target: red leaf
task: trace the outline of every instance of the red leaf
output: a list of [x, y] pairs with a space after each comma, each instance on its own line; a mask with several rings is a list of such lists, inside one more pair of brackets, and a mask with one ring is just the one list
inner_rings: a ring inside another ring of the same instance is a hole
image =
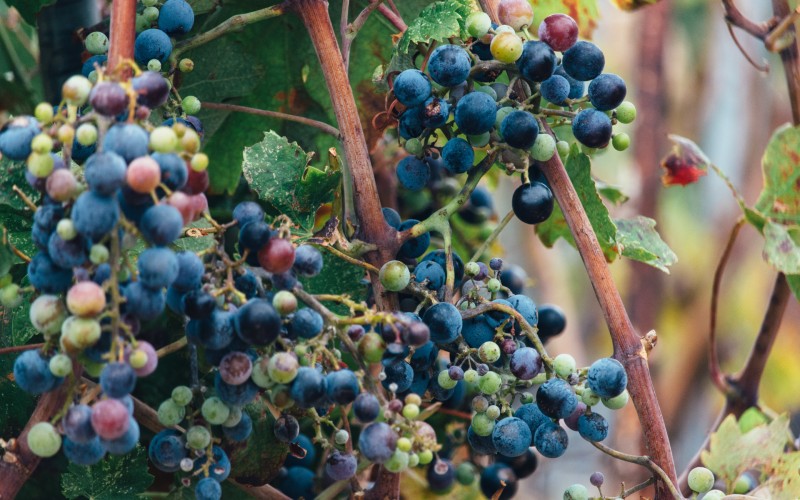
[[710, 161], [700, 148], [692, 141], [683, 137], [671, 134], [668, 138], [674, 142], [672, 151], [662, 160], [661, 165], [666, 171], [662, 177], [662, 181], [665, 186], [678, 185], [684, 186], [695, 182], [701, 177], [706, 175]]

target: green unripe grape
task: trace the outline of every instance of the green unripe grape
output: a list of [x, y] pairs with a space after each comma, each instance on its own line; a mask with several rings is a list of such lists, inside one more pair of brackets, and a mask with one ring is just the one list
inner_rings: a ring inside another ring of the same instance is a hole
[[529, 393], [522, 393], [520, 396], [520, 403], [523, 404], [529, 404], [533, 402], [534, 398], [533, 394]]
[[747, 493], [753, 489], [754, 485], [752, 481], [748, 475], [743, 474], [738, 477], [734, 484], [733, 489], [733, 493], [738, 494], [743, 494]]
[[109, 45], [109, 39], [104, 33], [97, 31], [88, 34], [84, 41], [85, 48], [90, 54], [97, 55], [104, 54], [108, 51]]
[[406, 452], [410, 451], [412, 448], [412, 441], [408, 438], [406, 437], [402, 437], [397, 440], [397, 449]]
[[136, 27], [135, 28], [137, 33], [144, 31], [150, 27], [151, 22], [146, 19], [144, 15], [137, 14], [136, 16], [135, 23]]
[[156, 59], [151, 59], [147, 64], [147, 69], [150, 71], [156, 72], [160, 72], [162, 68], [162, 65], [160, 60]]
[[181, 72], [187, 73], [193, 71], [194, 67], [194, 61], [188, 58], [184, 58], [179, 61], [178, 66], [178, 67]]
[[186, 433], [186, 440], [187, 444], [191, 449], [200, 450], [204, 449], [211, 443], [211, 435], [209, 431], [206, 427], [197, 425], [189, 428]]
[[411, 467], [415, 467], [420, 464], [420, 458], [418, 454], [414, 453], [410, 453], [409, 455], [409, 459], [408, 466]]
[[422, 450], [418, 455], [419, 465], [425, 465], [429, 464], [432, 460], [433, 458], [433, 454], [431, 450]]
[[34, 152], [32, 152], [27, 159], [27, 167], [31, 174], [38, 178], [44, 178], [50, 175], [54, 168], [54, 161], [49, 153], [42, 154]]
[[483, 12], [473, 12], [467, 17], [466, 24], [466, 28], [469, 35], [476, 38], [480, 38], [486, 35], [491, 27], [491, 19], [489, 15]]
[[93, 85], [97, 83], [98, 81], [98, 75], [96, 70], [93, 70], [86, 76]]
[[496, 420], [500, 415], [500, 408], [496, 405], [490, 405], [486, 410], [485, 414], [486, 412], [487, 417], [492, 418], [490, 419]]
[[464, 272], [466, 276], [470, 277], [474, 277], [480, 273], [480, 267], [477, 262], [468, 262], [464, 267]]
[[385, 350], [385, 344], [381, 336], [374, 332], [367, 332], [359, 342], [358, 347], [359, 354], [369, 363], [377, 363], [381, 361], [383, 353]]
[[560, 157], [563, 159], [568, 155], [570, 150], [570, 146], [568, 142], [564, 141], [558, 141], [556, 144], [556, 149]]
[[31, 149], [35, 152], [41, 154], [47, 154], [51, 152], [53, 148], [53, 142], [52, 138], [48, 135], [44, 133], [39, 133], [41, 134], [36, 135], [31, 142]]
[[590, 389], [586, 387], [581, 395], [581, 400], [588, 406], [594, 406], [600, 403], [601, 398]]
[[517, 61], [522, 54], [523, 44], [521, 38], [513, 32], [503, 32], [496, 35], [492, 40], [490, 46], [490, 50], [494, 58], [500, 62], [509, 63], [513, 63]]
[[489, 144], [491, 137], [489, 132], [478, 135], [472, 135], [466, 136], [471, 145], [477, 148], [481, 148]]
[[70, 316], [65, 320], [61, 326], [61, 342], [68, 352], [84, 349], [93, 345], [100, 339], [101, 333], [101, 326], [97, 320], [89, 318], [82, 318], [74, 316]]
[[404, 401], [406, 405], [415, 405], [419, 406], [422, 402], [421, 398], [418, 394], [412, 393], [410, 393], [405, 396]]
[[263, 357], [263, 356], [256, 359], [253, 363], [251, 375], [251, 380], [258, 386], [262, 388], [269, 388], [273, 383], [271, 378], [268, 373], [269, 358]]
[[410, 279], [410, 272], [406, 264], [400, 261], [393, 260], [384, 264], [381, 268], [379, 274], [379, 278], [382, 285], [389, 291], [396, 292], [403, 290], [409, 283]]
[[487, 85], [486, 86], [482, 86], [475, 88], [475, 91], [484, 93], [490, 96], [493, 100], [497, 101], [497, 94], [495, 90], [491, 87]]
[[629, 394], [627, 390], [624, 390], [621, 394], [615, 397], [611, 398], [603, 398], [602, 401], [603, 405], [612, 410], [618, 410], [626, 406], [629, 400]]
[[399, 473], [408, 468], [409, 462], [409, 454], [405, 451], [401, 451], [398, 447], [390, 459], [383, 464], [386, 469], [391, 472], [395, 473]]
[[551, 135], [544, 133], [538, 134], [533, 146], [531, 147], [530, 151], [533, 158], [538, 161], [547, 161], [552, 158], [556, 151], [556, 141]]
[[299, 344], [295, 346], [294, 351], [297, 356], [302, 358], [303, 357], [307, 354], [307, 346], [304, 344]]
[[495, 278], [492, 278], [488, 280], [487, 284], [487, 288], [489, 292], [494, 293], [500, 290], [502, 284], [499, 279]]
[[490, 435], [494, 428], [495, 424], [495, 420], [490, 418], [484, 413], [476, 413], [472, 418], [471, 425], [472, 429], [477, 435], [485, 437]]
[[89, 123], [84, 123], [79, 126], [75, 131], [76, 139], [78, 143], [84, 146], [90, 146], [96, 143], [98, 137], [98, 133], [97, 129], [93, 124]]
[[575, 372], [576, 368], [576, 363], [575, 358], [568, 354], [560, 354], [554, 358], [553, 362], [553, 366], [555, 371], [558, 376], [562, 378], [566, 378], [570, 375]]
[[72, 372], [72, 361], [67, 355], [63, 354], [57, 354], [51, 358], [49, 362], [49, 368], [52, 374], [58, 377], [65, 377]]
[[461, 484], [467, 486], [473, 484], [476, 478], [477, 474], [475, 466], [469, 462], [461, 462], [456, 469], [456, 480]]
[[581, 484], [574, 484], [565, 490], [563, 497], [564, 500], [589, 500], [589, 493], [587, 488]]
[[452, 379], [449, 375], [448, 370], [441, 370], [438, 375], [437, 380], [440, 386], [444, 389], [453, 389], [457, 385], [457, 381]]
[[9, 308], [13, 308], [19, 305], [23, 301], [19, 293], [19, 286], [13, 283], [0, 288], [0, 304], [4, 307]]
[[174, 152], [178, 144], [178, 138], [175, 132], [171, 127], [165, 126], [158, 126], [150, 133], [149, 144], [150, 148], [154, 151], [162, 153]]
[[722, 500], [726, 497], [726, 493], [717, 489], [708, 491], [703, 497], [702, 496], [703, 500]]
[[145, 8], [142, 12], [142, 14], [147, 21], [151, 23], [156, 21], [159, 16], [159, 10], [156, 6], [151, 6]]
[[187, 386], [181, 385], [176, 387], [172, 390], [171, 397], [172, 401], [176, 404], [181, 407], [187, 406], [191, 402], [193, 398], [193, 391]]
[[632, 123], [636, 119], [637, 113], [636, 107], [633, 103], [628, 101], [625, 101], [616, 108], [615, 112], [617, 120], [621, 123], [626, 124]]
[[148, 360], [148, 354], [144, 351], [140, 349], [135, 349], [131, 354], [128, 361], [132, 368], [137, 369], [143, 368], [147, 364]]
[[230, 408], [221, 400], [217, 397], [211, 397], [206, 399], [201, 408], [201, 413], [208, 423], [215, 425], [219, 425], [226, 421], [230, 414]]
[[45, 102], [37, 104], [34, 113], [34, 117], [42, 124], [46, 124], [50, 123], [53, 119], [54, 115], [54, 110], [52, 105]]
[[612, 145], [615, 150], [619, 151], [623, 151], [627, 149], [630, 145], [631, 140], [629, 135], [626, 133], [615, 134], [612, 138]]
[[493, 363], [500, 359], [501, 353], [500, 347], [496, 343], [492, 341], [487, 341], [480, 346], [478, 350], [478, 355], [481, 360], [486, 363]]
[[92, 88], [91, 82], [85, 77], [81, 75], [73, 75], [66, 80], [62, 87], [62, 96], [69, 105], [80, 107], [86, 103]]
[[713, 472], [705, 467], [695, 467], [689, 472], [687, 484], [691, 490], [700, 493], [709, 492], [713, 487], [715, 480]]
[[484, 394], [493, 394], [497, 392], [501, 387], [502, 383], [502, 379], [498, 373], [492, 372], [487, 372], [484, 376], [480, 377], [478, 384], [479, 390]]
[[57, 137], [59, 142], [63, 144], [72, 143], [75, 137], [75, 129], [71, 125], [65, 124], [60, 126], [57, 132]]
[[296, 377], [299, 366], [298, 359], [290, 353], [286, 352], [277, 352], [269, 360], [267, 367], [267, 372], [271, 379], [282, 384], [287, 384], [293, 381]]
[[177, 425], [185, 418], [185, 409], [183, 406], [179, 406], [173, 399], [167, 399], [160, 404], [157, 413], [158, 419], [161, 424], [168, 427]]
[[297, 299], [294, 294], [286, 290], [279, 290], [273, 298], [272, 305], [280, 315], [285, 316], [293, 313], [297, 308]]
[[181, 137], [180, 145], [184, 151], [191, 154], [195, 154], [199, 150], [200, 144], [200, 139], [198, 134], [194, 130], [188, 129], [184, 133]]
[[188, 96], [182, 99], [181, 105], [184, 111], [188, 114], [193, 115], [199, 112], [201, 108], [201, 101], [195, 96]]
[[497, 110], [496, 117], [495, 126], [495, 130], [500, 134], [501, 125], [503, 121], [511, 112], [515, 111], [515, 108], [509, 106], [505, 106]]
[[90, 250], [90, 260], [93, 264], [98, 265], [107, 262], [109, 259], [109, 249], [105, 245], [101, 244], [93, 244]]
[[77, 231], [71, 219], [63, 219], [58, 222], [56, 229], [57, 234], [65, 241], [69, 241], [73, 239], [77, 236]]
[[236, 425], [241, 421], [242, 415], [242, 409], [239, 407], [231, 407], [230, 412], [228, 417], [221, 425], [224, 427], [232, 427]]
[[469, 369], [464, 372], [464, 379], [466, 383], [470, 384], [474, 384], [478, 382], [480, 376], [479, 375], [477, 371], [473, 369]]
[[39, 422], [31, 428], [27, 436], [27, 444], [31, 451], [37, 456], [46, 458], [54, 456], [60, 449], [62, 441], [61, 437], [53, 425], [47, 422]]
[[[342, 429], [340, 429], [335, 433], [334, 438], [335, 443], [339, 445], [343, 445], [346, 444], [349, 439], [349, 434], [346, 430]], [[398, 444], [399, 446], [399, 441]]]
[[769, 423], [769, 420], [758, 408], [752, 407], [744, 411], [739, 418], [738, 422], [741, 433], [746, 433], [756, 427]]
[[404, 143], [404, 148], [408, 153], [416, 156], [421, 154], [423, 150], [423, 146], [421, 141], [417, 138], [410, 138]]
[[495, 34], [498, 35], [504, 33], [510, 33], [514, 34], [516, 31], [513, 27], [505, 24], [503, 24], [498, 26], [498, 27], [494, 29]]
[[207, 155], [203, 153], [197, 153], [192, 156], [190, 161], [190, 165], [191, 169], [197, 172], [201, 172], [205, 171], [208, 167], [209, 163], [209, 159]]
[[407, 419], [411, 420], [415, 419], [420, 413], [420, 407], [416, 404], [407, 404], [403, 407], [402, 414]]

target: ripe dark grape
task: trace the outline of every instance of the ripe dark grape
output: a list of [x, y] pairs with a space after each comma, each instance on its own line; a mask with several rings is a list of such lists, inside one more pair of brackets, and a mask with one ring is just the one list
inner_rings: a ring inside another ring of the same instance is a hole
[[258, 251], [258, 261], [261, 267], [269, 272], [276, 273], [283, 273], [291, 269], [295, 259], [295, 249], [290, 241], [282, 238], [273, 238]]
[[529, 149], [534, 143], [539, 131], [538, 124], [535, 117], [530, 112], [519, 110], [515, 110], [508, 114], [501, 123], [500, 132], [506, 143], [513, 147], [523, 149]]
[[235, 321], [236, 332], [240, 338], [249, 344], [260, 345], [268, 345], [275, 341], [280, 333], [282, 323], [279, 315], [268, 301], [260, 299], [251, 299], [236, 312]]
[[205, 292], [197, 290], [186, 293], [183, 300], [184, 306], [184, 313], [190, 318], [195, 320], [209, 318], [215, 310], [217, 304], [215, 298], [211, 295]]
[[256, 202], [248, 201], [237, 204], [233, 211], [233, 217], [239, 224], [241, 226], [250, 222], [264, 221], [264, 214], [263, 210]]
[[326, 377], [327, 391], [328, 398], [333, 402], [341, 405], [345, 405], [354, 401], [359, 394], [360, 390], [355, 373], [348, 369], [329, 372]]
[[123, 158], [128, 163], [139, 157], [147, 155], [149, 139], [147, 132], [140, 126], [126, 123], [113, 125], [106, 133], [103, 144], [103, 151], [115, 153]]
[[538, 388], [536, 398], [537, 404], [542, 413], [552, 418], [559, 419], [568, 417], [576, 408], [578, 400], [569, 384], [564, 380], [557, 378], [551, 378]]
[[100, 375], [100, 385], [105, 395], [114, 398], [121, 398], [131, 393], [135, 386], [137, 377], [132, 367], [128, 363], [114, 362], [106, 365], [103, 369]]
[[624, 368], [620, 362], [612, 358], [601, 358], [593, 363], [590, 367], [588, 371], [586, 384], [594, 393], [603, 398], [612, 398], [620, 395], [625, 389], [627, 385], [627, 375]]
[[547, 43], [554, 51], [563, 52], [567, 50], [577, 42], [579, 29], [577, 24], [573, 18], [565, 14], [557, 13], [548, 16], [542, 21], [538, 29], [538, 36], [541, 41]]
[[275, 422], [273, 428], [274, 435], [280, 442], [289, 443], [298, 437], [300, 429], [298, 420], [293, 415], [282, 414]]
[[223, 425], [222, 429], [225, 437], [230, 440], [239, 442], [247, 440], [251, 433], [252, 433], [253, 425], [252, 419], [249, 414], [243, 411], [239, 422], [233, 426], [228, 427]]
[[[212, 445], [212, 455], [211, 460], [213, 465], [208, 468], [210, 475], [209, 477], [221, 482], [227, 479], [230, 474], [231, 468], [231, 464], [229, 458], [223, 449], [216, 445]], [[207, 455], [195, 460], [195, 471], [200, 470], [208, 461]]]
[[88, 262], [88, 258], [87, 251], [89, 246], [87, 240], [80, 235], [78, 235], [70, 240], [65, 240], [56, 232], [51, 234], [48, 243], [48, 253], [55, 264], [60, 267], [65, 268], [80, 267]]
[[172, 206], [160, 204], [162, 205], [155, 205], [147, 209], [141, 219], [139, 226], [143, 237], [152, 244], [158, 246], [165, 246], [170, 244], [176, 240], [181, 234], [183, 227], [183, 219], [179, 211]]
[[415, 69], [409, 69], [402, 72], [394, 79], [393, 86], [393, 90], [398, 101], [409, 108], [417, 106], [426, 101], [431, 96], [431, 85], [430, 81], [426, 75], [420, 71]]
[[152, 464], [158, 469], [165, 472], [177, 472], [180, 468], [180, 463], [182, 459], [186, 457], [187, 450], [185, 446], [185, 441], [183, 435], [179, 431], [171, 429], [166, 429], [157, 433], [150, 442], [148, 449], [148, 456]]
[[288, 468], [286, 472], [286, 476], [279, 479], [275, 482], [275, 486], [283, 493], [291, 498], [304, 498], [308, 499], [315, 498], [313, 490], [315, 475], [313, 471], [304, 467], [294, 466]]
[[131, 416], [129, 416], [129, 425], [127, 430], [123, 435], [118, 438], [110, 440], [100, 439], [100, 441], [106, 451], [114, 455], [125, 455], [132, 451], [136, 446], [140, 437], [140, 429], [136, 420]]
[[425, 101], [420, 111], [422, 119], [422, 123], [424, 127], [434, 129], [444, 126], [450, 114], [450, 106], [446, 100], [438, 97], [431, 97]]
[[75, 442], [68, 437], [64, 437], [62, 444], [62, 448], [65, 456], [69, 462], [79, 465], [86, 466], [90, 466], [99, 462], [105, 455], [106, 451], [101, 443], [99, 438], [94, 437], [82, 443]]
[[222, 379], [225, 383], [232, 385], [239, 385], [244, 383], [249, 379], [252, 372], [253, 366], [251, 358], [245, 353], [238, 351], [234, 351], [225, 355], [219, 363], [219, 372]]
[[107, 62], [107, 55], [103, 54], [104, 55], [95, 55], [87, 59], [83, 64], [81, 69], [81, 73], [84, 77], [88, 77], [91, 72], [95, 71], [95, 64], [101, 67]]
[[465, 341], [470, 347], [478, 348], [484, 343], [492, 340], [494, 336], [495, 332], [486, 320], [486, 316], [482, 315], [464, 320], [463, 323], [462, 334]]
[[165, 32], [158, 29], [147, 29], [137, 35], [134, 46], [134, 59], [141, 65], [146, 66], [150, 60], [155, 59], [164, 64], [172, 51], [172, 43], [169, 36]]
[[269, 242], [272, 235], [269, 225], [262, 221], [254, 221], [241, 226], [239, 233], [239, 242], [241, 249], [247, 249], [252, 253], [256, 253]]
[[178, 265], [178, 271], [177, 275], [171, 285], [181, 291], [188, 291], [200, 288], [202, 276], [204, 272], [204, 266], [202, 260], [193, 252], [177, 252], [175, 255]]
[[71, 218], [77, 232], [94, 242], [100, 241], [104, 236], [112, 230], [119, 220], [119, 206], [113, 198], [103, 196], [90, 191], [86, 191], [78, 197], [72, 209]]
[[92, 426], [91, 420], [92, 410], [88, 405], [82, 404], [78, 404], [70, 407], [61, 422], [66, 437], [75, 443], [81, 444], [85, 444], [96, 438], [97, 434]]
[[397, 446], [398, 435], [388, 424], [381, 422], [377, 422], [364, 427], [359, 436], [358, 444], [358, 448], [363, 456], [367, 459], [375, 463], [382, 463], [390, 459]]
[[497, 106], [493, 98], [487, 94], [482, 92], [472, 92], [463, 97], [456, 106], [455, 115], [455, 122], [461, 132], [470, 135], [477, 135], [482, 134], [491, 130], [495, 123], [497, 110]]
[[356, 417], [361, 423], [368, 423], [374, 421], [378, 416], [380, 412], [380, 404], [377, 398], [370, 393], [365, 392], [358, 395], [354, 401], [353, 410]]
[[49, 361], [43, 357], [37, 350], [28, 350], [19, 355], [15, 361], [13, 368], [14, 379], [18, 386], [30, 394], [40, 394], [52, 390], [57, 383], [58, 379], [52, 375], [49, 366]]
[[458, 174], [466, 172], [473, 167], [474, 159], [474, 151], [471, 145], [465, 140], [461, 138], [453, 138], [446, 144], [442, 150], [442, 157], [446, 169], [453, 174]]
[[578, 431], [583, 438], [593, 442], [599, 442], [604, 440], [608, 434], [608, 422], [602, 415], [595, 413], [589, 413], [591, 414], [581, 415], [578, 419]]
[[495, 498], [495, 494], [502, 489], [502, 493], [498, 496], [498, 500], [507, 500], [513, 498], [517, 491], [518, 487], [518, 481], [511, 467], [503, 463], [494, 463], [483, 470], [480, 477], [480, 484], [481, 490], [487, 498]]
[[447, 87], [453, 87], [460, 84], [466, 80], [469, 74], [471, 63], [471, 59], [464, 49], [455, 45], [441, 45], [432, 52], [428, 62], [428, 70], [432, 79], [440, 85]]
[[422, 283], [428, 280], [427, 287], [432, 290], [439, 290], [444, 285], [446, 276], [443, 268], [438, 263], [431, 261], [426, 261], [418, 264], [414, 271], [415, 281]]
[[567, 74], [579, 81], [588, 81], [593, 79], [601, 74], [605, 64], [605, 60], [603, 52], [593, 43], [585, 41], [578, 41], [563, 54], [562, 65]]
[[519, 418], [511, 417], [507, 417], [496, 423], [492, 432], [492, 439], [495, 447], [499, 454], [509, 457], [514, 457], [519, 456], [526, 452], [528, 448], [531, 444], [532, 436], [530, 429], [526, 423]]
[[455, 469], [451, 461], [440, 459], [433, 462], [428, 468], [426, 476], [430, 489], [437, 492], [443, 492], [449, 489], [453, 484], [455, 480]]
[[538, 224], [548, 219], [553, 211], [554, 205], [554, 200], [552, 192], [545, 184], [537, 182], [533, 182], [519, 186], [512, 195], [512, 206], [514, 213], [519, 220], [527, 224]]
[[394, 359], [384, 360], [383, 364], [386, 377], [381, 383], [387, 390], [392, 383], [396, 385], [396, 392], [404, 392], [410, 387], [413, 380], [414, 374], [412, 367], [407, 363], [401, 359]]
[[[198, 481], [194, 491], [196, 500], [218, 500], [222, 498], [222, 488], [220, 482], [211, 477], [204, 477]], [[174, 1], [176, 0], [169, 0]]]
[[167, 0], [160, 8], [158, 19], [158, 28], [170, 36], [182, 35], [188, 33], [192, 28], [194, 21], [194, 13], [190, 4], [183, 0]]
[[510, 364], [510, 370], [518, 379], [525, 380], [530, 380], [540, 373], [542, 366], [542, 361], [540, 355], [535, 349], [528, 347], [524, 347], [516, 350], [511, 357]]
[[152, 289], [159, 289], [168, 287], [174, 282], [178, 275], [179, 269], [178, 259], [172, 250], [164, 248], [150, 248], [140, 254], [137, 266], [139, 273], [139, 281], [145, 286]]
[[587, 406], [583, 401], [579, 401], [574, 411], [567, 417], [564, 420], [565, 425], [572, 430], [577, 431], [578, 429], [578, 419], [586, 412]]
[[500, 280], [502, 285], [510, 289], [513, 294], [521, 294], [524, 290], [528, 277], [524, 270], [519, 266], [515, 265], [511, 265], [500, 272]]
[[[526, 321], [530, 326], [536, 326], [538, 322], [538, 315], [536, 305], [532, 299], [528, 296], [517, 293], [508, 298], [508, 302]], [[521, 324], [515, 320], [514, 323], [514, 330], [518, 335], [522, 330]]]
[[400, 161], [396, 170], [398, 179], [401, 185], [405, 188], [412, 191], [418, 191], [424, 188], [427, 184], [430, 177], [430, 169], [428, 164], [414, 156], [407, 156]]
[[90, 189], [99, 195], [110, 196], [114, 194], [125, 183], [126, 164], [125, 160], [120, 156], [112, 152], [105, 151], [105, 152], [96, 153], [89, 157], [84, 166], [84, 177]]
[[452, 342], [457, 339], [462, 330], [463, 322], [459, 310], [452, 304], [445, 302], [440, 302], [430, 307], [424, 314], [423, 320], [429, 326], [432, 341], [439, 344], [444, 344]]
[[551, 421], [540, 426], [534, 434], [533, 444], [542, 455], [549, 458], [557, 458], [564, 454], [568, 445], [568, 437], [566, 431], [557, 424]]
[[485, 436], [481, 436], [475, 433], [471, 425], [467, 432], [467, 441], [475, 453], [486, 455], [495, 455], [497, 451], [492, 438], [491, 434]]
[[293, 335], [303, 338], [311, 339], [315, 337], [321, 333], [324, 325], [323, 317], [311, 308], [306, 308], [300, 310], [294, 314], [290, 324], [290, 329]]
[[129, 284], [124, 288], [123, 293], [126, 300], [125, 307], [126, 312], [145, 321], [154, 319], [162, 313], [166, 305], [166, 299], [163, 291], [150, 289], [145, 286], [140, 282], [134, 282]]
[[290, 396], [300, 408], [310, 408], [315, 406], [323, 400], [327, 394], [327, 383], [325, 378], [319, 371], [314, 368], [308, 367], [300, 367], [290, 389]]
[[335, 449], [328, 457], [325, 466], [325, 472], [330, 478], [337, 481], [349, 479], [354, 476], [357, 470], [357, 460], [354, 455], [341, 452]]
[[145, 71], [142, 74], [131, 79], [131, 84], [138, 95], [137, 102], [142, 105], [152, 108], [156, 108], [162, 105], [166, 102], [169, 92], [169, 86], [166, 79], [159, 72]]
[[538, 464], [538, 460], [530, 447], [522, 455], [515, 457], [507, 457], [500, 454], [497, 458], [497, 462], [505, 464], [511, 467], [516, 477], [520, 479], [530, 476], [534, 473]]
[[116, 82], [100, 82], [95, 85], [92, 90], [89, 97], [89, 102], [94, 110], [100, 114], [109, 117], [114, 117], [124, 112], [128, 106], [129, 98], [124, 88]]
[[625, 99], [627, 90], [624, 80], [616, 74], [606, 73], [600, 75], [590, 82], [588, 89], [588, 95], [591, 103], [597, 110], [604, 111], [608, 111], [614, 109], [620, 105]]
[[184, 160], [176, 154], [172, 153], [154, 153], [151, 158], [158, 163], [160, 170], [160, 175], [161, 181], [170, 189], [174, 191], [180, 189], [186, 184], [188, 177], [188, 169]]
[[45, 252], [40, 252], [34, 256], [28, 266], [28, 277], [31, 284], [38, 290], [45, 293], [58, 293], [66, 291], [70, 286], [72, 282], [72, 272], [56, 265]]
[[569, 97], [570, 96], [571, 86], [569, 81], [562, 76], [555, 74], [541, 83], [540, 87], [540, 91], [543, 98], [552, 103], [559, 105], [564, 105]]
[[528, 41], [523, 44], [523, 48], [521, 56], [516, 62], [517, 67], [522, 77], [530, 81], [537, 82], [543, 82], [553, 75], [556, 68], [557, 60], [552, 48], [545, 43], [540, 41]]
[[323, 256], [317, 248], [311, 245], [305, 244], [297, 247], [295, 251], [295, 260], [293, 265], [293, 269], [299, 276], [306, 277], [313, 277], [319, 274], [323, 268]]
[[230, 406], [242, 406], [252, 401], [257, 396], [259, 388], [252, 380], [248, 380], [241, 384], [237, 385], [232, 385], [223, 381], [221, 374], [217, 372], [214, 382], [215, 391], [218, 397], [226, 404]]
[[21, 116], [11, 120], [9, 123], [4, 126], [0, 135], [0, 151], [5, 156], [12, 160], [21, 161], [26, 160], [31, 153], [31, 142], [36, 135], [41, 131], [37, 120], [30, 116]]
[[398, 212], [392, 208], [384, 207], [382, 209], [382, 213], [385, 220], [388, 225], [396, 229], [401, 225], [402, 220]]
[[408, 109], [399, 117], [398, 132], [403, 139], [409, 139], [418, 137], [424, 132], [423, 115], [423, 110], [421, 106]]

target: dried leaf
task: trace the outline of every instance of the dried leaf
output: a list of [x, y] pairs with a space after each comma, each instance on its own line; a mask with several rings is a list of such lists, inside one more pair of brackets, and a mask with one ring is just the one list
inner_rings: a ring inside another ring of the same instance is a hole
[[668, 137], [674, 142], [672, 151], [662, 160], [661, 165], [666, 171], [662, 177], [662, 181], [665, 186], [678, 185], [684, 186], [695, 182], [701, 177], [706, 175], [711, 162], [699, 147], [692, 141], [688, 139], [671, 133]]

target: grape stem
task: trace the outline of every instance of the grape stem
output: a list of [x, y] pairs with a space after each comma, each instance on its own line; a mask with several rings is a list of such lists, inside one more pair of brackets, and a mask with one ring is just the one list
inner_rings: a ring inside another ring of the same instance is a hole
[[352, 23], [347, 24], [347, 20], [349, 0], [343, 2], [342, 14], [343, 28], [341, 33], [342, 47], [342, 55], [346, 69], [349, 67], [349, 59], [352, 43], [361, 29], [364, 25], [372, 12], [378, 8], [382, 4], [383, 0], [370, 0], [368, 4], [358, 15]]
[[4, 348], [0, 348], [0, 355], [15, 353], [29, 350], [38, 349], [44, 347], [46, 343], [39, 343], [35, 344], [31, 344], [15, 346], [6, 347]]
[[340, 140], [342, 138], [338, 129], [326, 123], [300, 116], [269, 110], [263, 110], [255, 108], [225, 103], [203, 102], [202, 107], [206, 109], [211, 109], [238, 112], [281, 119], [298, 123], [313, 127]]
[[681, 500], [683, 498], [665, 471], [648, 456], [640, 456], [627, 454], [613, 449], [598, 442], [590, 442], [594, 447], [606, 454], [616, 459], [627, 462], [643, 466], [652, 472], [656, 476], [660, 479], [657, 484], [662, 484], [666, 485], [672, 498]]
[[489, 247], [497, 238], [514, 216], [513, 210], [510, 210], [503, 218], [497, 226], [474, 253], [470, 260], [473, 261], [477, 261], [486, 252]]

